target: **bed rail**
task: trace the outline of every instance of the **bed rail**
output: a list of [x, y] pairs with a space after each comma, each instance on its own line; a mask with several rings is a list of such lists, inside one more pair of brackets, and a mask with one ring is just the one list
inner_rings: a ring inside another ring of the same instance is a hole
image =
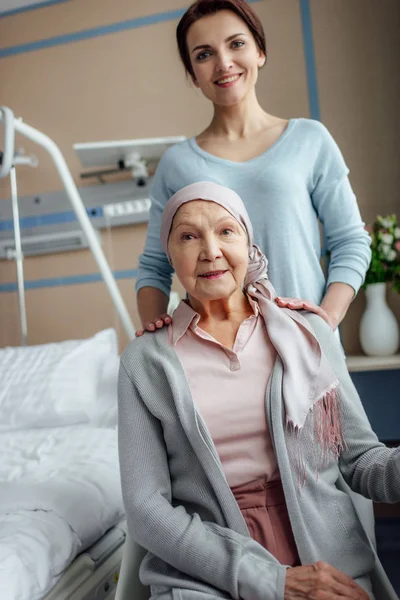
[[63, 155], [55, 142], [46, 135], [25, 123], [20, 119], [15, 119], [11, 110], [7, 107], [0, 107], [0, 120], [4, 126], [4, 132], [3, 137], [4, 143], [2, 163], [0, 167], [0, 178], [9, 175], [14, 163], [14, 146], [15, 132], [19, 133], [45, 149], [50, 155], [54, 163], [77, 218], [85, 234], [91, 251], [98, 266], [122, 325], [129, 339], [133, 339], [136, 331], [112, 272], [106, 259], [76, 186]]

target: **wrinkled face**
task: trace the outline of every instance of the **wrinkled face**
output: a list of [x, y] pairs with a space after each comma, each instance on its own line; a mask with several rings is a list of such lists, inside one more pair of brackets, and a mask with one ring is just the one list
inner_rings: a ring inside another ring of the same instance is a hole
[[201, 303], [216, 300], [227, 299], [236, 293], [241, 294], [249, 260], [249, 250], [247, 234], [239, 223], [231, 214], [218, 204], [209, 201], [195, 200], [182, 205], [178, 210], [174, 217], [168, 242], [168, 249], [172, 263], [178, 278], [190, 297]]
[[253, 91], [258, 77], [258, 70], [265, 62], [265, 56], [259, 49], [251, 32], [245, 22], [233, 12], [228, 10], [223, 10], [211, 15], [205, 16], [194, 23], [189, 29], [187, 37], [187, 45], [195, 77], [193, 81], [196, 86], [200, 88], [204, 95], [216, 105], [223, 106], [230, 106], [238, 103]]

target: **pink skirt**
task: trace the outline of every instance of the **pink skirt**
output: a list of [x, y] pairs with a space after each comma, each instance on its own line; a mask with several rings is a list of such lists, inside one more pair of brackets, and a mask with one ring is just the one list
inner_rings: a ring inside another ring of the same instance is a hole
[[295, 566], [301, 565], [289, 518], [282, 485], [280, 480], [272, 481], [267, 481], [264, 476], [251, 482], [231, 488], [247, 525], [251, 537], [271, 553], [282, 565]]

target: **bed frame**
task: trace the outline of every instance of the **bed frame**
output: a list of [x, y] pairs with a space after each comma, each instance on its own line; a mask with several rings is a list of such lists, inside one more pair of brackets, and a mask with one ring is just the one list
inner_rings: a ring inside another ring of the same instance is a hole
[[108, 531], [104, 536], [76, 558], [66, 570], [58, 583], [42, 600], [114, 600], [121, 564], [126, 535], [126, 523], [122, 522]]
[[3, 106], [0, 110], [0, 124], [2, 121], [4, 127], [3, 138], [3, 151], [0, 158], [0, 178], [10, 176], [15, 242], [15, 249], [14, 256], [17, 266], [17, 274], [19, 309], [21, 325], [21, 345], [27, 345], [27, 332], [23, 272], [23, 258], [19, 225], [15, 164], [30, 164], [36, 166], [35, 159], [14, 152], [15, 140], [15, 134], [18, 133], [29, 139], [45, 149], [50, 155], [53, 160], [73, 209], [85, 235], [90, 248], [105, 283], [123, 327], [129, 339], [133, 339], [135, 335], [135, 329], [112, 272], [101, 247], [100, 243], [63, 155], [57, 145], [46, 135], [23, 122], [22, 119], [15, 119], [11, 109]]

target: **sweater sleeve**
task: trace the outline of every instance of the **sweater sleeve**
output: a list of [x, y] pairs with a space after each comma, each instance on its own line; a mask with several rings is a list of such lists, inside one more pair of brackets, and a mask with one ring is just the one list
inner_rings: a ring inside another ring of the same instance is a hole
[[342, 282], [351, 286], [356, 293], [363, 282], [371, 259], [370, 238], [364, 228], [357, 202], [348, 178], [349, 171], [338, 147], [331, 135], [323, 125], [319, 124], [321, 136], [321, 142], [313, 176], [313, 187], [311, 195], [313, 204], [324, 229], [324, 241], [326, 248], [330, 253], [330, 257], [327, 281], [327, 286], [335, 282]]
[[119, 453], [123, 496], [129, 530], [133, 538], [142, 546], [153, 554], [180, 571], [230, 594], [235, 600], [283, 600], [286, 568], [259, 544], [253, 540], [214, 523], [202, 521], [197, 513], [189, 514], [182, 505], [172, 506], [171, 486], [167, 455], [161, 423], [148, 409], [140, 394], [139, 386], [133, 383], [122, 361], [121, 362], [118, 387], [119, 409]]
[[338, 378], [340, 383], [343, 417], [343, 434], [345, 445], [339, 460], [339, 468], [346, 482], [352, 490], [377, 502], [383, 502], [392, 503], [400, 501], [400, 448], [388, 448], [380, 442], [371, 427], [360, 398], [348, 372], [343, 351], [335, 335], [329, 326], [319, 316], [309, 314], [308, 319], [317, 332], [324, 351]]
[[166, 153], [160, 161], [151, 186], [150, 194], [151, 206], [146, 241], [144, 250], [139, 259], [138, 274], [135, 287], [137, 292], [142, 288], [147, 286], [158, 288], [169, 297], [172, 279], [173, 270], [161, 246], [160, 239], [160, 231], [163, 211], [166, 204], [172, 193], [167, 184], [168, 162], [168, 153]]

